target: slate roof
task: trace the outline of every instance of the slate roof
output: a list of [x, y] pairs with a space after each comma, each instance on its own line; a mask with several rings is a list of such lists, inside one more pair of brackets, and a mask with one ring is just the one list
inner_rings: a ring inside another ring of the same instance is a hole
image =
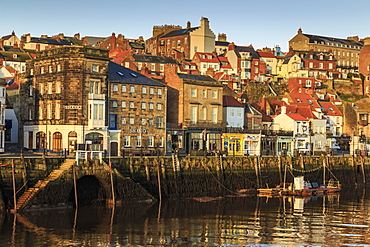
[[328, 37], [316, 35], [306, 34], [302, 34], [305, 36], [309, 38], [309, 43], [314, 43], [315, 41], [319, 44], [321, 44], [321, 42], [325, 42], [326, 45], [327, 43], [327, 42], [331, 43], [346, 44], [344, 45], [358, 46], [362, 47], [363, 45], [363, 41], [357, 42], [353, 40], [344, 39], [338, 38]]
[[218, 46], [226, 46], [226, 48], [229, 44], [229, 42], [223, 41], [215, 41], [215, 45]]
[[[0, 50], [0, 56], [1, 56], [7, 61], [25, 62], [26, 60], [30, 60], [31, 58], [31, 57], [28, 53], [20, 52], [8, 52], [10, 51], [2, 52]], [[13, 56], [13, 54], [16, 54], [17, 56], [15, 59]]]
[[7, 35], [5, 36], [4, 36], [0, 39], [6, 40], [10, 39], [13, 35]]
[[249, 52], [252, 58], [258, 59], [260, 58], [258, 54], [254, 49], [253, 47], [241, 46], [236, 46], [235, 49], [235, 51], [239, 59], [241, 57], [240, 53], [243, 52]]
[[[298, 57], [299, 55], [302, 59], [309, 60], [313, 60], [330, 61], [336, 61], [335, 57], [334, 57], [333, 53], [328, 52], [316, 51], [307, 51], [293, 50], [293, 54], [298, 53]], [[322, 54], [323, 55], [323, 59], [320, 59], [320, 55]], [[330, 55], [332, 55], [332, 59], [328, 59], [330, 58]], [[309, 56], [313, 55], [313, 57], [312, 58]], [[300, 56], [303, 54], [303, 57]]]
[[134, 49], [145, 49], [145, 44], [143, 43], [133, 42], [129, 42], [130, 47]]
[[108, 67], [108, 81], [111, 83], [133, 84], [140, 85], [156, 86], [165, 87], [165, 85], [149, 78], [141, 74], [129, 69], [112, 62], [109, 62]]
[[73, 42], [72, 42], [68, 40], [62, 39], [59, 41], [55, 39], [49, 38], [45, 38], [31, 37], [30, 43], [38, 43], [42, 44], [57, 45], [73, 45]]
[[138, 55], [134, 54], [133, 57], [135, 62], [155, 63], [166, 64], [177, 64], [177, 62], [174, 58], [168, 57], [155, 56], [145, 55]]
[[85, 39], [88, 44], [91, 45], [95, 45], [99, 42], [103, 41], [104, 40], [108, 38], [104, 37], [98, 37], [90, 36], [86, 36], [82, 39]]
[[18, 52], [22, 52], [24, 51], [20, 48], [16, 48], [13, 46], [4, 46], [3, 49], [5, 51]]
[[217, 82], [217, 81], [209, 76], [200, 75], [186, 74], [178, 73], [177, 75], [182, 79], [187, 80], [202, 81], [213, 82]]
[[175, 30], [168, 33], [162, 36], [159, 37], [161, 38], [170, 37], [181, 36], [185, 35], [199, 28], [200, 27], [192, 27], [194, 28], [185, 29]]

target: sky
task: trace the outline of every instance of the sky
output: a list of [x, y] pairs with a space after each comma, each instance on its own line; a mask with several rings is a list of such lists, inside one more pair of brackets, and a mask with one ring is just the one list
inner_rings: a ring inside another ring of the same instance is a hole
[[352, 36], [363, 38], [370, 36], [370, 15], [368, 11], [370, 7], [370, 0], [360, 0], [355, 2], [340, 0], [253, 0], [197, 0], [156, 0], [107, 0], [103, 1], [93, 0], [65, 0], [59, 1], [47, 0], [0, 0], [0, 11], [2, 15], [0, 23], [0, 37], [10, 34], [14, 30], [19, 39], [23, 34], [29, 33], [33, 36], [38, 37], [44, 34], [50, 36], [63, 33], [67, 36], [72, 36], [76, 33], [80, 33], [81, 37], [88, 36], [108, 37], [113, 33], [122, 34], [127, 38], [137, 38], [142, 35], [146, 39], [151, 38], [153, 25], [181, 25], [184, 29], [189, 20], [193, 26], [199, 26], [201, 17], [207, 17], [210, 22], [210, 26], [216, 37], [220, 33], [226, 33], [228, 42], [233, 42], [237, 45], [252, 45], [256, 49], [280, 46], [284, 52], [288, 50], [288, 41], [296, 35], [298, 29], [302, 27], [303, 33], [339, 38], [346, 38]]

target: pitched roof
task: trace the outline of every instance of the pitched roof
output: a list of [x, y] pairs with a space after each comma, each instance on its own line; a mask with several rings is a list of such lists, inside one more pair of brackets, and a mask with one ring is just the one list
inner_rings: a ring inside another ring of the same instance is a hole
[[260, 58], [258, 54], [254, 49], [253, 47], [247, 46], [249, 47], [245, 46], [235, 46], [235, 47], [234, 51], [235, 49], [236, 54], [240, 59], [241, 55], [240, 53], [245, 52], [249, 52], [252, 58], [258, 59]]
[[[30, 57], [29, 53], [21, 52], [0, 51], [0, 55], [7, 61], [24, 62], [31, 59], [31, 55]], [[17, 56], [14, 56], [15, 55]]]
[[134, 61], [137, 62], [152, 63], [169, 64], [177, 64], [177, 62], [174, 58], [170, 57], [153, 56], [147, 55], [133, 55]]
[[307, 119], [300, 114], [298, 113], [290, 113], [286, 114], [287, 116], [296, 121], [307, 121]]
[[233, 97], [228, 95], [223, 95], [223, 106], [226, 107], [244, 107], [243, 104], [242, 104]]
[[363, 42], [361, 41], [357, 42], [353, 40], [351, 40], [339, 38], [328, 37], [316, 35], [306, 34], [302, 34], [305, 36], [309, 38], [309, 43], [314, 43], [315, 41], [318, 43], [324, 42], [325, 43], [329, 42], [332, 43], [343, 44], [348, 45], [363, 46]]
[[30, 43], [37, 43], [53, 45], [73, 45], [73, 42], [68, 40], [64, 39], [57, 40], [52, 38], [47, 38], [31, 37]]
[[199, 28], [200, 27], [192, 27], [194, 28], [185, 29], [175, 30], [168, 33], [162, 36], [159, 37], [161, 38], [169, 37], [180, 36], [185, 35]]
[[324, 115], [333, 116], [343, 116], [342, 114], [336, 106], [332, 102], [328, 102], [320, 101], [319, 103], [324, 110], [322, 111], [326, 114]]
[[165, 85], [155, 80], [153, 80], [141, 74], [129, 69], [119, 65], [113, 62], [109, 62], [108, 67], [108, 81], [111, 83], [116, 83], [133, 84], [144, 85], [165, 87]]
[[311, 104], [313, 107], [318, 108], [320, 107], [317, 102], [311, 95], [304, 93], [290, 93], [289, 95], [295, 104], [296, 103], [304, 103]]
[[[208, 53], [199, 52], [195, 53], [195, 56], [199, 56], [198, 57], [201, 62], [214, 63], [220, 63], [220, 62], [216, 55], [212, 53]], [[211, 56], [211, 58], [207, 58], [210, 56]], [[204, 59], [203, 57], [204, 55]]]
[[276, 58], [276, 57], [273, 53], [273, 52], [260, 51], [256, 52], [258, 53], [260, 57], [263, 57], [268, 58], [266, 57], [271, 58]]
[[223, 41], [215, 41], [215, 45], [218, 46], [226, 46], [226, 48], [229, 44], [229, 42]]

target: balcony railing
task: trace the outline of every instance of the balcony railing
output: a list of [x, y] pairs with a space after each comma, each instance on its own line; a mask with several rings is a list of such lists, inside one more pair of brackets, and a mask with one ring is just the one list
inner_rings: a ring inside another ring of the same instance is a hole
[[89, 100], [105, 100], [105, 94], [97, 94], [89, 93]]
[[106, 127], [105, 124], [105, 120], [99, 120], [89, 119], [88, 124], [89, 129], [102, 129]]

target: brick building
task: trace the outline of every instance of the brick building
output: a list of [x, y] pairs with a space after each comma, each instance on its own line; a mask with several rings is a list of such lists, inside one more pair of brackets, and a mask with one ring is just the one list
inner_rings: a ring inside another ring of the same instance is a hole
[[109, 132], [107, 122], [108, 105], [106, 103], [108, 92], [108, 51], [90, 47], [72, 46], [65, 46], [39, 52], [37, 58], [28, 62], [26, 74], [27, 81], [21, 84], [20, 92], [22, 112], [20, 118], [24, 124], [23, 147], [30, 149], [39, 149], [59, 152], [65, 149], [71, 151], [81, 148], [92, 150], [108, 150]]
[[177, 73], [177, 66], [171, 65], [165, 67], [165, 76], [164, 81], [168, 87], [167, 122], [168, 122], [167, 135], [167, 152], [174, 148], [178, 148], [180, 153], [191, 153], [204, 152], [212, 150], [221, 150], [221, 144], [220, 135], [224, 126], [222, 115], [223, 84], [208, 76], [184, 74]]
[[359, 73], [363, 75], [364, 77], [364, 93], [369, 94], [370, 92], [370, 37], [368, 37], [364, 39], [364, 45], [359, 55]]

